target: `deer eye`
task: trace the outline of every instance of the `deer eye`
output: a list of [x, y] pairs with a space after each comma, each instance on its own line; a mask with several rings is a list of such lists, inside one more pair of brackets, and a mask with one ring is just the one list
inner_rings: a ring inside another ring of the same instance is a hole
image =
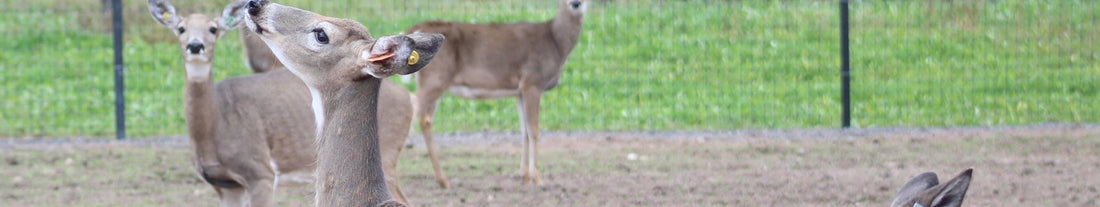
[[178, 27], [177, 30], [180, 34], [184, 33], [186, 30], [182, 27]]
[[314, 36], [315, 34], [315, 39], [322, 44], [329, 44], [329, 38], [323, 29], [318, 28], [313, 30]]
[[211, 34], [216, 34], [218, 30], [216, 27], [211, 27], [210, 26], [209, 31]]

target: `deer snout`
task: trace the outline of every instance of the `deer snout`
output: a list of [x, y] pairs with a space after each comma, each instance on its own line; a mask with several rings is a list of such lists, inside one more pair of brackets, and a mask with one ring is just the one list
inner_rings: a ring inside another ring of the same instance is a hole
[[577, 8], [581, 5], [581, 1], [579, 0], [573, 0], [569, 2], [569, 4], [572, 8], [576, 9]]
[[189, 53], [194, 54], [199, 54], [204, 50], [204, 46], [202, 43], [196, 42], [192, 42], [186, 45], [186, 49]]
[[261, 8], [268, 3], [270, 2], [266, 0], [250, 0], [247, 4], [247, 8], [248, 14], [252, 16], [256, 16], [260, 14], [261, 12]]

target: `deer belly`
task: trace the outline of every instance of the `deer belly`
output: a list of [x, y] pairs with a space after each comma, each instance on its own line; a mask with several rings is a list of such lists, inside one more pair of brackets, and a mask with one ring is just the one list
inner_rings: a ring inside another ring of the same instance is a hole
[[520, 92], [516, 89], [486, 89], [476, 88], [465, 86], [456, 85], [449, 87], [448, 91], [457, 96], [469, 99], [493, 99], [500, 98], [517, 96]]

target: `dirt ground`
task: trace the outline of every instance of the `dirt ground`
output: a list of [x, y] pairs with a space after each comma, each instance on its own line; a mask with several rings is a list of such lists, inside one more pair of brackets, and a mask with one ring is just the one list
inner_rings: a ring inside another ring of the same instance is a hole
[[[971, 166], [975, 172], [964, 206], [1098, 206], [1100, 181], [1100, 124], [1046, 124], [1033, 126], [839, 130], [825, 129], [677, 132], [549, 132], [540, 146], [540, 168], [546, 182], [540, 186], [525, 186], [512, 174], [518, 170], [521, 148], [516, 133], [456, 133], [441, 136], [444, 169], [451, 179], [452, 189], [441, 189], [434, 183], [430, 165], [418, 140], [414, 148], [405, 151], [399, 168], [404, 189], [410, 200], [417, 206], [824, 206], [888, 206], [899, 188], [913, 176], [926, 171], [938, 172], [944, 180]], [[122, 142], [82, 140], [0, 139], [0, 206], [215, 206], [218, 199], [212, 189], [199, 181], [190, 168], [187, 142], [182, 136]], [[312, 185], [278, 187], [278, 206], [312, 206]]]

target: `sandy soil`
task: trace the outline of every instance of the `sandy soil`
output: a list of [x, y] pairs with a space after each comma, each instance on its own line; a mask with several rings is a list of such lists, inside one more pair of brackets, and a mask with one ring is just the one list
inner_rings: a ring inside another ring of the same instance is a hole
[[[838, 130], [826, 129], [667, 132], [549, 132], [541, 144], [540, 168], [547, 183], [541, 186], [524, 186], [512, 175], [518, 168], [521, 149], [517, 133], [464, 133], [446, 134], [437, 138], [442, 146], [444, 169], [452, 179], [452, 189], [441, 189], [436, 186], [424, 151], [415, 137], [415, 147], [405, 152], [401, 164], [402, 182], [410, 201], [419, 206], [551, 206], [658, 206], [679, 205], [702, 206], [887, 206], [904, 181], [922, 172], [933, 171], [945, 179], [969, 167], [975, 168], [974, 179], [964, 206], [1098, 206], [1100, 179], [1100, 124], [1045, 124], [1032, 126]], [[180, 136], [120, 142], [91, 139], [0, 139], [0, 206], [216, 206], [216, 193], [196, 179], [190, 167], [187, 141]], [[312, 205], [310, 185], [279, 186], [279, 206]]]

